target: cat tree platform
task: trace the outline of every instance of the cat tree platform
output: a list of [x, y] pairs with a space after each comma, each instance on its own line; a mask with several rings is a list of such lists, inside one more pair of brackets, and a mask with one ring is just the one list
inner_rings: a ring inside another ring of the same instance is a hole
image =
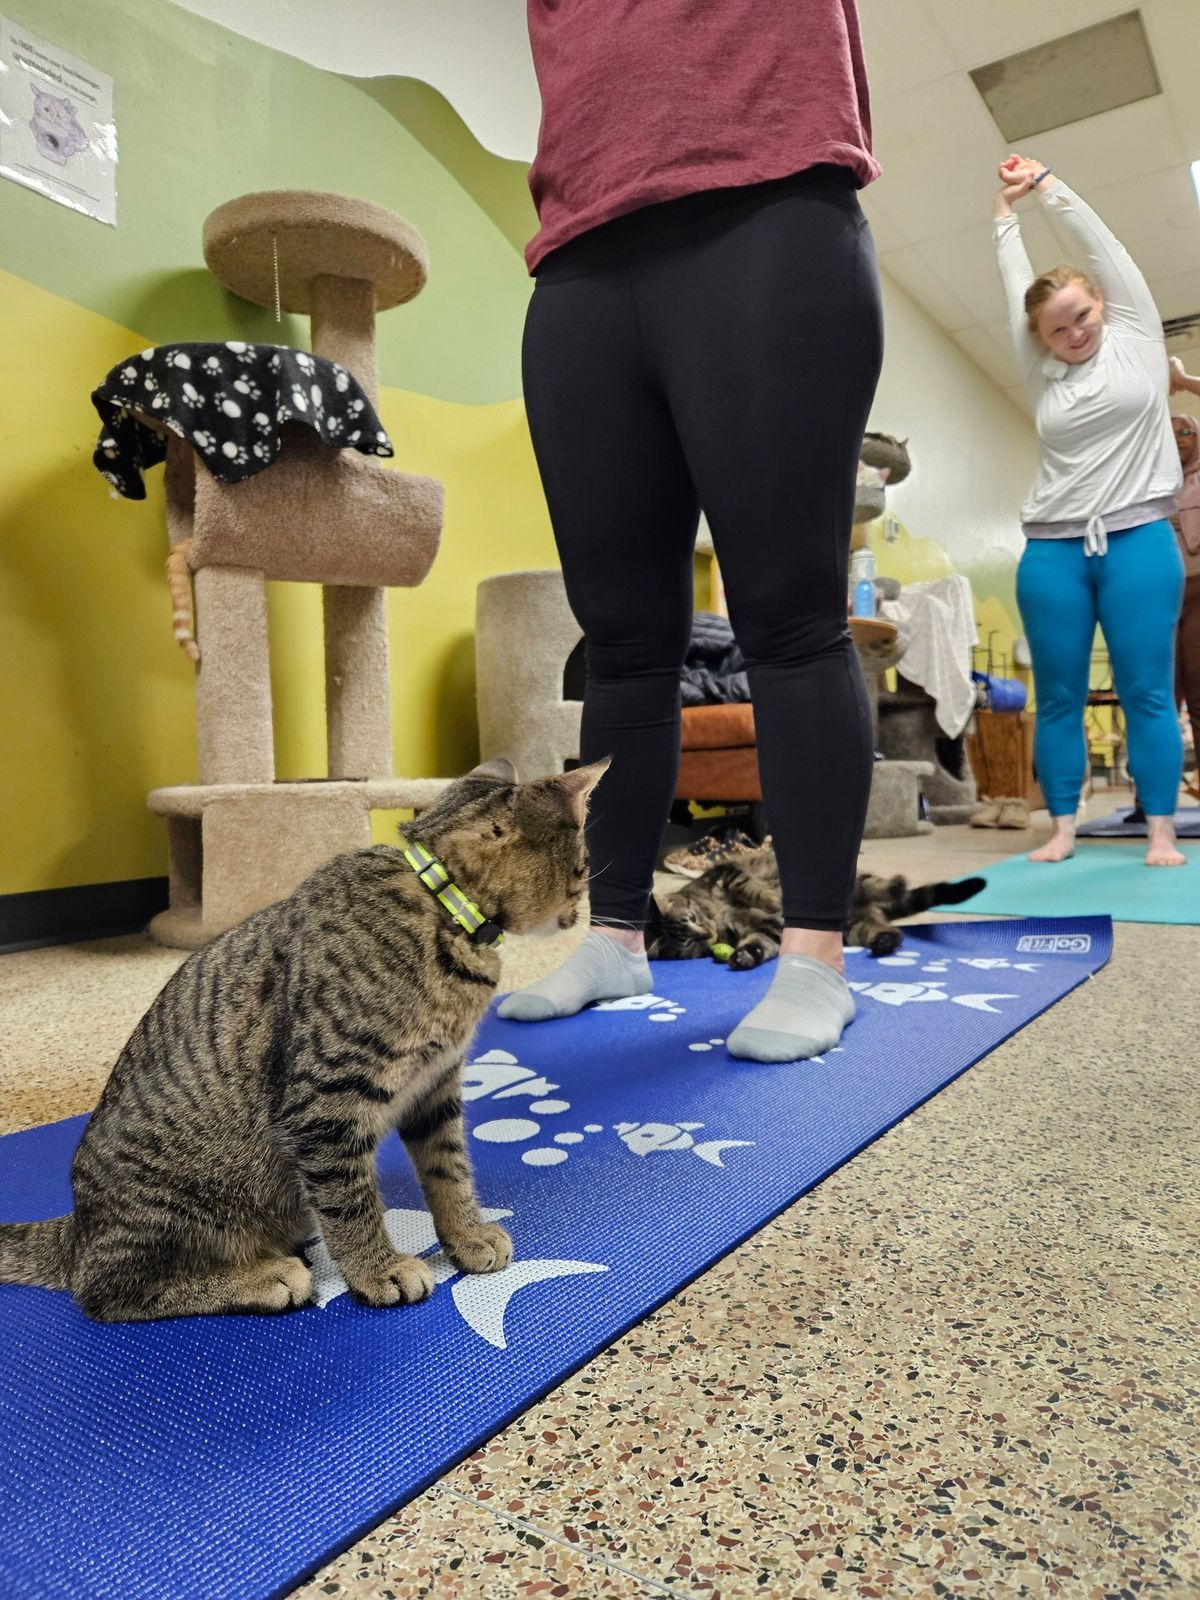
[[[448, 780], [396, 778], [393, 769], [386, 588], [421, 584], [439, 547], [444, 510], [442, 485], [434, 479], [392, 470], [350, 448], [333, 448], [300, 423], [283, 426], [284, 449], [271, 466], [239, 482], [220, 482], [189, 443], [168, 432], [166, 462], [168, 535], [193, 575], [199, 664], [196, 683], [199, 784], [156, 789], [147, 802], [168, 823], [170, 907], [151, 922], [150, 933], [163, 943], [192, 949], [259, 908], [287, 895], [308, 873], [337, 853], [369, 844], [371, 810], [427, 807]], [[425, 243], [407, 220], [369, 201], [311, 191], [271, 191], [238, 197], [210, 213], [202, 229], [205, 261], [224, 287], [252, 303], [310, 315], [312, 351], [351, 375], [373, 407], [379, 401], [374, 322], [376, 313], [412, 300], [425, 284], [428, 268]], [[265, 589], [266, 580], [320, 582], [323, 592], [328, 777], [276, 783]]]
[[390, 779], [359, 782], [323, 780], [257, 784], [220, 784], [167, 787], [150, 792], [148, 808], [168, 821], [170, 907], [155, 918], [151, 931], [161, 944], [194, 950], [256, 910], [279, 899], [334, 854], [371, 844], [370, 813], [375, 810], [420, 809], [432, 804], [445, 787], [445, 779]]

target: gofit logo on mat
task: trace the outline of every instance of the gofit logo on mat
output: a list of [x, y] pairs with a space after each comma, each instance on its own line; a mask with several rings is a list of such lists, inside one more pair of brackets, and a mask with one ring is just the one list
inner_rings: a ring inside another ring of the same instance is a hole
[[1092, 939], [1090, 934], [1063, 934], [1057, 935], [1042, 934], [1020, 936], [1016, 947], [1018, 952], [1048, 954], [1087, 954], [1091, 951]]

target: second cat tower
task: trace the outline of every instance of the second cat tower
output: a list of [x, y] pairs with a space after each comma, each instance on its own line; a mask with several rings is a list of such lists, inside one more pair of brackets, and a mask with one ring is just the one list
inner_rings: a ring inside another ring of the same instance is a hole
[[[363, 440], [351, 423], [370, 416], [378, 396], [374, 325], [376, 313], [413, 299], [426, 282], [425, 241], [401, 216], [373, 203], [329, 193], [282, 190], [245, 195], [215, 209], [203, 226], [205, 261], [223, 287], [255, 304], [309, 315], [315, 364], [298, 351], [279, 354], [318, 381], [291, 387], [278, 414], [282, 451], [269, 467], [231, 483], [216, 475], [224, 462], [204, 429], [182, 438], [175, 423], [165, 431], [168, 535], [193, 575], [199, 663], [196, 684], [199, 783], [156, 789], [147, 803], [168, 825], [170, 904], [149, 930], [162, 943], [191, 949], [287, 892], [332, 854], [369, 844], [371, 810], [428, 806], [446, 780], [397, 777], [393, 769], [386, 588], [421, 584], [439, 547], [444, 495], [439, 481], [387, 469], [360, 452], [391, 453], [383, 431]], [[322, 584], [328, 776], [293, 783], [275, 780], [265, 583], [269, 578]], [[273, 347], [232, 342], [205, 359], [187, 345], [188, 361], [228, 370], [228, 396], [209, 392], [201, 398], [227, 415], [253, 408], [259, 384], [224, 353], [267, 355]], [[313, 411], [329, 416], [320, 382], [347, 391], [345, 411], [318, 431]], [[238, 443], [219, 446], [236, 461]], [[143, 401], [141, 421], [157, 420]]]

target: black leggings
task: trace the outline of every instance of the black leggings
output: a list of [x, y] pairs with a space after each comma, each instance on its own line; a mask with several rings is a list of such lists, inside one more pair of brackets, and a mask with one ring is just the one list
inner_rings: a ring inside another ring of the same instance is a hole
[[594, 795], [588, 830], [593, 923], [641, 926], [679, 769], [680, 671], [691, 633], [693, 550], [701, 505], [711, 527], [734, 630], [749, 671], [764, 801], [780, 866], [787, 926], [840, 930], [852, 891], [872, 772], [872, 720], [847, 621], [847, 565], [857, 461], [881, 362], [881, 318], [874, 250], [849, 172], [824, 166], [774, 183], [699, 194], [641, 210], [593, 230], [550, 255], [539, 271], [524, 333], [523, 374], [528, 418], [572, 609], [585, 634], [587, 675], [580, 752], [583, 762], [612, 755], [613, 765]]

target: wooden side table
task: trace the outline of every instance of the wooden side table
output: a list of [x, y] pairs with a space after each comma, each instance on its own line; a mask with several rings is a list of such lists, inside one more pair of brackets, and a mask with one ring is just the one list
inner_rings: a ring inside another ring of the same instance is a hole
[[979, 709], [975, 715], [973, 730], [967, 736], [966, 745], [968, 758], [980, 794], [993, 798], [1024, 798], [1032, 808], [1042, 807], [1045, 803], [1033, 770], [1033, 741], [1036, 718], [1031, 712], [994, 712]]

